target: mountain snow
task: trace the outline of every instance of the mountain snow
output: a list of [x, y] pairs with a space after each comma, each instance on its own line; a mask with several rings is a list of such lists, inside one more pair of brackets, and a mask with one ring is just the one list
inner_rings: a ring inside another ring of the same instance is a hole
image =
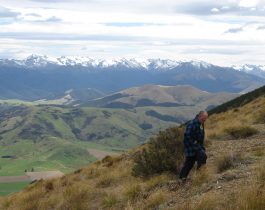
[[246, 73], [255, 75], [260, 77], [265, 78], [265, 65], [258, 65], [244, 64], [246, 65], [234, 66], [232, 68], [238, 71], [241, 71]]
[[257, 65], [245, 64], [243, 65], [233, 66], [231, 67], [235, 69], [235, 70], [247, 72], [256, 71], [264, 71], [265, 73], [265, 65]]
[[134, 58], [128, 59], [124, 58], [116, 59], [93, 59], [89, 57], [81, 56], [62, 56], [57, 58], [49, 57], [45, 55], [31, 55], [23, 60], [7, 59], [0, 59], [0, 65], [13, 65], [31, 67], [44, 67], [48, 65], [71, 66], [77, 66], [97, 68], [121, 67], [125, 67], [131, 69], [147, 69], [145, 70], [154, 69], [161, 69], [159, 70], [168, 69], [173, 69], [185, 63], [189, 63], [194, 66], [199, 68], [202, 67], [207, 68], [213, 65], [202, 61], [179, 61], [167, 59], [152, 59]]
[[[170, 70], [182, 65], [187, 64], [191, 65], [198, 69], [205, 68], [205, 69], [213, 67], [215, 65], [202, 61], [179, 61], [167, 59], [154, 59], [134, 58], [128, 59], [124, 58], [116, 59], [96, 59], [84, 56], [63, 56], [56, 58], [51, 57], [44, 55], [36, 55], [34, 54], [22, 60], [8, 59], [0, 59], [0, 65], [6, 65], [25, 66], [29, 68], [38, 67], [44, 67], [48, 65], [69, 66], [78, 66], [104, 69], [113, 67], [117, 68], [134, 69], [140, 69], [149, 70], [153, 69], [164, 70]], [[254, 65], [246, 64], [244, 65], [232, 66], [231, 68], [235, 70], [257, 75], [258, 76], [265, 77], [265, 65]]]

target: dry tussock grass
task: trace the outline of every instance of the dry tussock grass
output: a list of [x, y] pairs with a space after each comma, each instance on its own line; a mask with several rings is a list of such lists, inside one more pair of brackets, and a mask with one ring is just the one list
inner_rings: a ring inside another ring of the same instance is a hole
[[264, 125], [265, 121], [265, 106], [260, 105], [257, 107], [256, 108], [258, 111], [254, 114], [255, 122], [256, 123], [263, 123]]
[[[11, 210], [34, 209], [42, 210], [51, 209], [80, 209], [84, 210], [94, 206], [102, 208], [110, 208], [119, 204], [118, 195], [121, 191], [123, 184], [131, 185], [131, 182], [135, 183], [139, 180], [130, 176], [131, 162], [129, 161], [123, 161], [114, 158], [112, 159], [109, 158], [101, 163], [98, 162], [86, 168], [79, 170], [74, 173], [55, 180], [41, 181], [38, 182], [34, 185], [27, 188], [22, 192], [3, 200], [0, 205], [0, 209], [13, 209]], [[109, 162], [112, 162], [111, 167], [115, 167], [111, 170], [109, 168]]]
[[236, 108], [223, 113], [215, 114], [211, 115], [209, 119], [206, 122], [206, 133], [208, 138], [227, 138], [225, 130], [228, 128], [234, 127], [249, 126], [258, 122], [260, 122], [259, 118], [264, 119], [263, 116], [265, 117], [265, 109], [264, 105], [265, 103], [265, 99], [264, 97], [260, 97], [250, 103], [245, 105], [246, 106]]
[[102, 175], [98, 178], [98, 179], [96, 183], [96, 187], [99, 188], [103, 188], [112, 186], [114, 183], [115, 185], [116, 177], [108, 174], [104, 174]]
[[147, 210], [152, 209], [156, 209], [166, 201], [166, 197], [165, 193], [159, 191], [157, 192], [156, 192], [150, 195], [145, 202], [145, 203], [142, 209], [146, 209]]
[[141, 185], [139, 184], [135, 184], [135, 183], [131, 185], [127, 185], [125, 188], [125, 190], [123, 194], [128, 201], [135, 201], [141, 198], [143, 194], [143, 189]]
[[113, 208], [117, 205], [119, 201], [117, 196], [114, 194], [110, 194], [106, 195], [103, 199], [102, 203], [102, 207], [105, 208], [109, 209]]
[[263, 155], [264, 157], [265, 153], [265, 147], [256, 147], [258, 148], [254, 148], [252, 151], [252, 155], [253, 155], [257, 157], [262, 158]]
[[233, 138], [237, 139], [242, 138], [246, 138], [258, 133], [258, 130], [250, 126], [246, 126], [247, 125], [243, 126], [236, 126], [225, 128], [224, 131], [225, 132], [232, 136]]
[[216, 159], [216, 163], [215, 164], [217, 169], [217, 173], [221, 173], [221, 172], [225, 171], [234, 167], [244, 159], [242, 153], [236, 153], [230, 152], [230, 154], [225, 155], [221, 156]]
[[[257, 182], [263, 185], [265, 185], [265, 160], [262, 160], [264, 161], [260, 163], [256, 169], [257, 178]], [[265, 186], [264, 187], [265, 189]]]
[[219, 210], [224, 209], [219, 207], [223, 205], [224, 200], [222, 200], [215, 195], [216, 194], [210, 194], [208, 193], [204, 195], [198, 201], [194, 203], [191, 199], [187, 199], [185, 203], [177, 209], [180, 210]]
[[256, 184], [254, 184], [248, 187], [241, 188], [240, 191], [235, 194], [236, 198], [234, 199], [234, 203], [230, 203], [229, 206], [228, 210], [264, 210], [265, 204], [265, 190], [264, 186]]
[[208, 167], [204, 166], [203, 166], [198, 170], [196, 170], [192, 177], [192, 184], [194, 188], [197, 188], [203, 184], [209, 182], [210, 178], [211, 178], [210, 174], [210, 169]]
[[255, 173], [252, 175], [254, 175], [250, 181], [250, 183], [245, 185], [246, 186], [242, 186], [233, 193], [233, 199], [231, 199], [231, 202], [227, 205], [227, 209], [230, 210], [264, 210], [265, 208], [265, 169], [264, 164], [265, 166], [265, 160], [263, 159], [256, 167]]
[[212, 195], [208, 194], [204, 196], [194, 208], [194, 210], [213, 210], [218, 209], [217, 206], [219, 206], [221, 203], [220, 198], [216, 197], [216, 195]]
[[176, 177], [172, 177], [172, 175], [170, 174], [166, 173], [164, 174], [159, 175], [152, 177], [151, 177], [146, 181], [144, 186], [144, 190], [147, 192], [151, 191], [160, 186], [163, 186], [164, 184], [169, 182], [170, 181]]
[[[48, 209], [77, 209], [84, 210], [93, 208], [98, 209], [167, 209], [166, 203], [172, 196], [171, 192], [165, 190], [166, 183], [172, 181], [175, 177], [171, 174], [162, 174], [146, 179], [136, 178], [130, 175], [130, 171], [132, 164], [130, 161], [119, 161], [112, 165], [112, 170], [110, 171], [108, 166], [103, 166], [99, 164], [83, 169], [80, 172], [54, 180], [37, 182], [35, 186], [30, 186], [24, 191], [8, 198], [1, 202], [0, 209], [10, 209], [14, 210], [35, 209], [41, 210]], [[264, 203], [260, 200], [264, 198], [264, 193], [260, 186], [264, 185], [265, 170], [262, 163], [256, 169], [257, 176], [250, 188], [242, 190], [239, 188], [235, 194], [236, 198], [233, 201], [225, 203], [227, 208], [236, 209], [244, 209], [249, 210], [252, 208], [259, 210]], [[194, 210], [210, 209], [212, 210], [220, 208], [225, 200], [230, 200], [226, 197], [217, 197], [216, 194], [208, 193], [199, 200], [198, 203], [191, 202], [192, 206], [187, 204], [177, 209]], [[200, 170], [192, 173], [192, 179], [191, 192], [196, 194], [203, 185], [209, 183], [213, 177], [214, 173], [214, 169], [205, 167]], [[248, 202], [240, 196], [246, 198], [251, 195], [256, 195]], [[94, 173], [100, 175], [94, 177]], [[252, 193], [243, 194], [249, 191]]]

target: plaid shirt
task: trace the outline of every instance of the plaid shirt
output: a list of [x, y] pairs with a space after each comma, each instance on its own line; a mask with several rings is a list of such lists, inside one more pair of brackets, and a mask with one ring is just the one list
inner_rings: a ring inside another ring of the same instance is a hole
[[198, 118], [195, 118], [187, 124], [186, 129], [184, 135], [184, 147], [185, 155], [188, 157], [195, 156], [197, 151], [201, 151], [201, 150], [205, 151], [204, 144], [204, 125], [199, 122]]

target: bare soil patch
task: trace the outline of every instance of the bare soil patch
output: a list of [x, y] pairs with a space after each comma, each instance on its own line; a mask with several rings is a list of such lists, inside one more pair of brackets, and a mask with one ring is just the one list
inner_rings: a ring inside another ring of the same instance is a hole
[[42, 172], [27, 172], [26, 175], [22, 176], [0, 176], [0, 183], [11, 183], [18, 182], [31, 181], [43, 179], [45, 180], [48, 179], [62, 177], [64, 174], [60, 171], [44, 171]]
[[10, 183], [19, 182], [30, 181], [30, 178], [29, 177], [25, 175], [26, 176], [0, 176], [0, 183]]
[[36, 180], [45, 179], [43, 180], [54, 178], [58, 178], [63, 176], [64, 174], [60, 171], [46, 171], [42, 172], [28, 172], [26, 173], [28, 177], [29, 177], [31, 181]]
[[100, 160], [101, 158], [102, 160], [105, 156], [110, 155], [120, 155], [117, 153], [113, 152], [105, 151], [94, 149], [87, 149], [88, 152], [95, 157]]

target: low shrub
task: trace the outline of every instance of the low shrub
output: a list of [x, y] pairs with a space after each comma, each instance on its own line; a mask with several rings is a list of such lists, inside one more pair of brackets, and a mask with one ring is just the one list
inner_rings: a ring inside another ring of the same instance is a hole
[[104, 166], [109, 167], [113, 165], [114, 161], [112, 157], [108, 155], [104, 157], [101, 161], [104, 165]]
[[179, 171], [181, 164], [183, 160], [183, 128], [173, 127], [175, 128], [169, 128], [164, 131], [160, 131], [158, 135], [154, 138], [151, 138], [147, 146], [142, 150], [137, 152], [134, 156], [134, 165], [132, 171], [132, 175], [146, 177], [155, 174], [159, 174], [165, 171], [169, 171], [175, 173]]
[[218, 158], [216, 164], [217, 168], [217, 172], [220, 173], [233, 167], [242, 160], [242, 157], [240, 153], [235, 153], [237, 154], [232, 154], [223, 156]]
[[237, 139], [242, 138], [246, 138], [255, 134], [258, 133], [258, 130], [252, 127], [248, 126], [233, 126], [235, 127], [230, 127], [225, 129], [224, 131], [229, 134], [233, 137]]

